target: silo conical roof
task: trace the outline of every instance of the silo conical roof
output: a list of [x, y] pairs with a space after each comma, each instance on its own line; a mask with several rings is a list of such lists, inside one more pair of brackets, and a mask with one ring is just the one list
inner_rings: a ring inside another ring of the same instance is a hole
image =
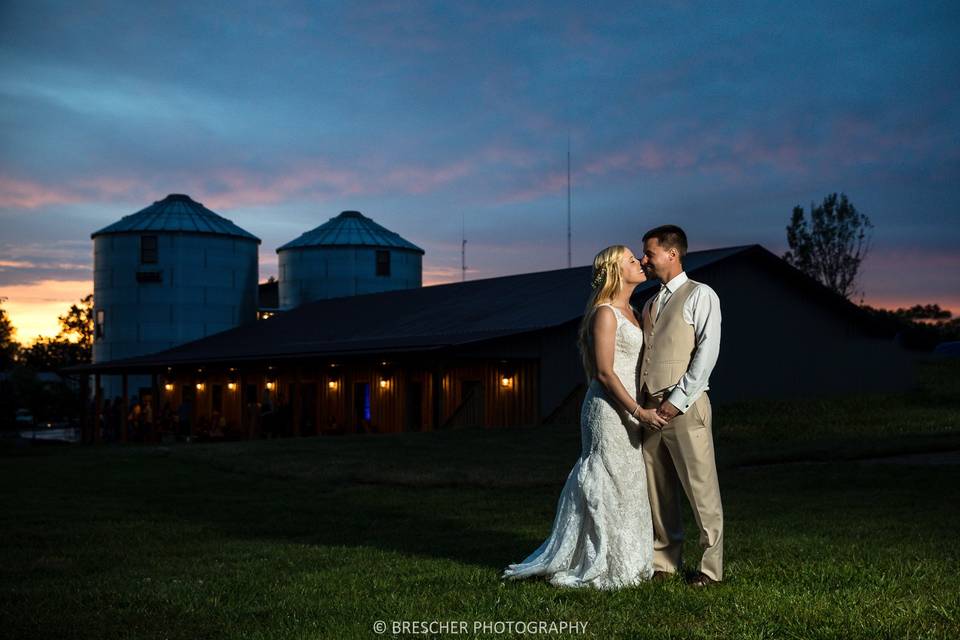
[[331, 247], [358, 246], [406, 249], [425, 254], [424, 250], [403, 238], [398, 234], [385, 228], [357, 211], [344, 211], [344, 212], [278, 248], [277, 252], [288, 249], [312, 247]]
[[91, 234], [91, 238], [102, 234], [152, 231], [161, 232], [184, 232], [234, 236], [254, 240], [260, 244], [260, 239], [184, 194], [170, 194], [165, 198], [135, 213], [125, 216], [119, 220]]

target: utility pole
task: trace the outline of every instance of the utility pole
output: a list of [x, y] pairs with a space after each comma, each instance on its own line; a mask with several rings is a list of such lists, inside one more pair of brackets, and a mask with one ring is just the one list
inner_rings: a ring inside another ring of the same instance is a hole
[[572, 242], [571, 219], [571, 165], [570, 136], [568, 132], [567, 165], [567, 268], [571, 268], [572, 264]]

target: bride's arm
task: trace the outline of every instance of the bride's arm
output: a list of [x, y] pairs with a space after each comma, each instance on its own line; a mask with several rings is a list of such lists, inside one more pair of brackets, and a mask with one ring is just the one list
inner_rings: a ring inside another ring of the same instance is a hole
[[642, 423], [661, 428], [667, 422], [656, 413], [656, 409], [643, 409], [626, 389], [619, 377], [614, 371], [613, 367], [617, 325], [617, 320], [612, 309], [603, 306], [597, 309], [592, 322], [592, 327], [594, 350], [594, 356], [597, 372], [596, 378], [623, 409]]

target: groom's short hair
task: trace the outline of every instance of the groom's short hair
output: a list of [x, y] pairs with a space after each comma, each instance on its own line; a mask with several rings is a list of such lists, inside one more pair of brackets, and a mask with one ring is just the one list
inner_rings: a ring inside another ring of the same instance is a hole
[[672, 248], [676, 249], [681, 258], [685, 256], [687, 252], [687, 238], [685, 233], [679, 226], [673, 225], [661, 225], [647, 232], [643, 237], [644, 244], [648, 239], [655, 238], [660, 245], [668, 249]]

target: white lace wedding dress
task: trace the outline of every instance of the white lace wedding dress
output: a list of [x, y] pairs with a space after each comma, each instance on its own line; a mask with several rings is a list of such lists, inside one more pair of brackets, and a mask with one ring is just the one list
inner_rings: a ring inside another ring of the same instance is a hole
[[[542, 576], [555, 586], [590, 587], [610, 589], [633, 585], [649, 579], [653, 572], [653, 532], [639, 425], [607, 392], [595, 378], [589, 385], [581, 410], [581, 454], [570, 473], [560, 495], [552, 531], [542, 545], [520, 563], [508, 565], [501, 577], [513, 579]], [[631, 396], [635, 397], [638, 362], [643, 342], [643, 332], [611, 304], [617, 319], [614, 370]]]

